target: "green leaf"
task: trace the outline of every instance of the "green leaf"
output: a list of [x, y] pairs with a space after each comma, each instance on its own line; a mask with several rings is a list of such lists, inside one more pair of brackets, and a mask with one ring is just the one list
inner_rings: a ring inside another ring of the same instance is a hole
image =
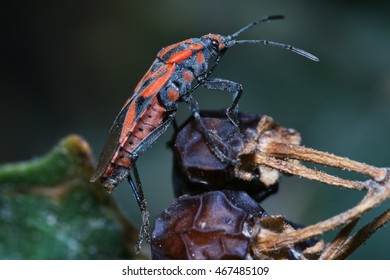
[[52, 151], [40, 158], [25, 162], [0, 166], [0, 259], [126, 259], [133, 258], [134, 246], [138, 232], [124, 217], [109, 194], [107, 194], [99, 184], [93, 184], [89, 182], [94, 166], [89, 146], [86, 141], [76, 135], [71, 135], [62, 140]]

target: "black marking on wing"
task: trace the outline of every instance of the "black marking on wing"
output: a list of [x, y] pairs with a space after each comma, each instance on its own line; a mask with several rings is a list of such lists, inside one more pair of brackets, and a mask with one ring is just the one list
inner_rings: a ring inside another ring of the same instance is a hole
[[117, 150], [119, 146], [119, 139], [121, 135], [122, 127], [128, 111], [129, 107], [132, 103], [131, 100], [121, 111], [115, 120], [109, 132], [109, 136], [100, 156], [97, 167], [91, 179], [91, 182], [98, 180], [104, 173], [106, 169], [111, 162], [111, 160]]
[[135, 105], [137, 119], [141, 118], [144, 112], [150, 104], [151, 99], [155, 96], [154, 95], [150, 96], [146, 98], [145, 98], [141, 95], [134, 101], [136, 102]]

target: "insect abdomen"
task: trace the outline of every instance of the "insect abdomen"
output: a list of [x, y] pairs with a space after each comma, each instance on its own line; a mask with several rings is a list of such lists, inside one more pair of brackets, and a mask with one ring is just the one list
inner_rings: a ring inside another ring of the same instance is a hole
[[156, 96], [147, 110], [145, 110], [132, 130], [127, 133], [127, 136], [122, 143], [121, 142], [117, 153], [113, 157], [111, 162], [117, 165], [119, 165], [127, 168], [131, 168], [131, 160], [135, 160], [138, 155], [133, 154], [134, 150], [136, 150], [142, 142], [145, 139], [157, 128], [162, 124], [166, 110], [164, 107], [159, 104]]
[[144, 112], [137, 123], [132, 130], [128, 132], [122, 143], [119, 146], [103, 174], [101, 180], [106, 189], [110, 191], [115, 188], [118, 183], [128, 176], [128, 172], [132, 167], [132, 162], [135, 161], [138, 156], [133, 153], [152, 132], [162, 124], [166, 111], [166, 109], [158, 103], [156, 96], [155, 99]]
[[128, 136], [125, 142], [121, 144], [122, 149], [131, 154], [138, 147], [142, 141], [148, 137], [152, 132], [162, 124], [166, 110], [163, 106], [161, 106], [157, 100], [157, 97], [154, 97], [154, 99], [149, 107], [142, 115], [138, 121], [137, 125], [135, 126], [133, 130], [129, 132]]

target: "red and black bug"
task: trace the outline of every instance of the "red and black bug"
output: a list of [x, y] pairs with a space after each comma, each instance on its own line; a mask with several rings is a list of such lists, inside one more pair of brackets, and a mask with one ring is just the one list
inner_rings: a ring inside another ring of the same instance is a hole
[[[198, 38], [191, 38], [164, 48], [158, 53], [156, 59], [136, 87], [132, 96], [128, 99], [111, 127], [108, 140], [100, 157], [97, 168], [91, 180], [93, 182], [99, 180], [108, 191], [112, 191], [121, 181], [127, 178], [132, 189], [142, 214], [143, 221], [136, 250], [139, 251], [141, 242], [145, 237], [149, 242], [149, 215], [147, 208], [135, 162], [140, 155], [151, 146], [153, 142], [163, 134], [174, 120], [178, 102], [184, 102], [188, 104], [191, 112], [198, 123], [204, 137], [213, 153], [221, 160], [230, 164], [236, 164], [235, 160], [221, 152], [214, 143], [200, 117], [198, 104], [191, 94], [200, 86], [213, 90], [232, 92], [233, 96], [233, 101], [226, 111], [227, 115], [232, 122], [237, 125], [238, 102], [243, 91], [241, 84], [223, 79], [209, 77], [221, 60], [223, 56], [230, 47], [241, 44], [261, 44], [280, 47], [294, 52], [314, 61], [318, 61], [317, 57], [305, 51], [286, 44], [265, 40], [236, 40], [239, 34], [262, 22], [283, 18], [283, 16], [269, 16], [249, 24], [233, 34], [228, 36], [213, 34], [208, 34]], [[212, 67], [208, 68], [208, 63], [213, 61]], [[198, 82], [193, 86], [193, 82]]]

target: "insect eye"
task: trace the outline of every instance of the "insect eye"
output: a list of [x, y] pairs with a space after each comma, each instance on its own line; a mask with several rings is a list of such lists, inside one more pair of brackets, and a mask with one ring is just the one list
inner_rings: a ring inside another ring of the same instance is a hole
[[219, 51], [219, 42], [217, 40], [213, 39], [211, 41], [211, 45], [214, 50]]

